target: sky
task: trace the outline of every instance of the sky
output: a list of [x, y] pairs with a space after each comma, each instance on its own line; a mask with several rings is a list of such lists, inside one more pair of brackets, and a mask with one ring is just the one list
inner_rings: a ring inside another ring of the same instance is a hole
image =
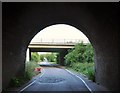
[[79, 30], [76, 28], [72, 26], [64, 24], [57, 24], [55, 25], [49, 26], [40, 31], [31, 41], [32, 42], [42, 42], [40, 41], [45, 42], [52, 42], [54, 39], [54, 42], [64, 42], [64, 40], [67, 41], [71, 41], [76, 42], [74, 41], [82, 40], [84, 42], [89, 42], [88, 38]]

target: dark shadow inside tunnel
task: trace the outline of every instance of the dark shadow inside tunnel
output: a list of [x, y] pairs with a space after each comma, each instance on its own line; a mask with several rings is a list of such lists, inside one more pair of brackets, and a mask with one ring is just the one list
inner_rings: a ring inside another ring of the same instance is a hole
[[[119, 17], [118, 12], [119, 14], [119, 4], [117, 3], [13, 3], [5, 2], [7, 3], [2, 3], [3, 17], [3, 26], [2, 24], [3, 31], [2, 36], [3, 34], [2, 43], [2, 51], [3, 49], [2, 56], [3, 61], [2, 64], [2, 88], [5, 89], [7, 88], [9, 84], [12, 77], [21, 76], [23, 76], [25, 70], [26, 52], [32, 38], [40, 31], [46, 27], [56, 24], [67, 24], [75, 27], [84, 33], [89, 39], [94, 49], [94, 54], [95, 72], [95, 76], [96, 82], [102, 85], [110, 90], [120, 90], [119, 87], [119, 63], [120, 65], [119, 58], [119, 20], [118, 22]], [[63, 60], [64, 56], [60, 55], [61, 59]], [[62, 51], [61, 54], [66, 54], [66, 52]], [[63, 65], [63, 63], [60, 64]]]

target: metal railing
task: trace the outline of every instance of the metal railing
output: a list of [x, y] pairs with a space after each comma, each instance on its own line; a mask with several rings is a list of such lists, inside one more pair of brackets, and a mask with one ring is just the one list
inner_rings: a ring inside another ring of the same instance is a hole
[[89, 42], [85, 42], [79, 39], [41, 39], [38, 41], [33, 41], [29, 44], [71, 44], [75, 45], [75, 44], [80, 42], [87, 43]]

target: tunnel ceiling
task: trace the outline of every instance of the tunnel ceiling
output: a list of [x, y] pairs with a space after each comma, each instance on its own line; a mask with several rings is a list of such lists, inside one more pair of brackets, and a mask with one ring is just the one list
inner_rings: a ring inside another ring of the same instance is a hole
[[[57, 24], [67, 24], [75, 27], [80, 30], [88, 37], [94, 48], [95, 56], [95, 66], [96, 80], [98, 83], [103, 85], [112, 90], [119, 89], [119, 67], [118, 69], [119, 61], [119, 38], [119, 14], [118, 16], [119, 10], [119, 4], [117, 3], [80, 3], [76, 2], [78, 3], [3, 3], [2, 5], [3, 15], [2, 13], [3, 24], [2, 29], [3, 27], [3, 34], [2, 32], [3, 38], [3, 46], [2, 44], [3, 56], [3, 87], [6, 87], [10, 81], [11, 77], [16, 75], [20, 70], [21, 66], [23, 66], [24, 65], [26, 52], [28, 46], [33, 37], [41, 30], [48, 26], [54, 25]], [[8, 64], [10, 65], [5, 65]]]

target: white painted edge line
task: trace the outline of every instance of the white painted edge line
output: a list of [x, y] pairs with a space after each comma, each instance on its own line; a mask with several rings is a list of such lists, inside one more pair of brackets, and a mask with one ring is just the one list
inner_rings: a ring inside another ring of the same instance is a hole
[[[35, 80], [22, 89], [21, 88], [20, 92], [17, 93], [19, 93], [23, 91], [30, 86], [35, 83], [37, 79]], [[45, 70], [43, 68], [43, 71], [41, 75], [40, 76], [41, 78], [44, 74]]]
[[22, 89], [21, 89], [19, 93], [23, 91], [34, 83], [36, 82], [36, 80], [34, 81]]
[[91, 93], [93, 93], [93, 91], [91, 89], [82, 78], [77, 75], [73, 74], [72, 72], [67, 69], [65, 69], [66, 71], [80, 79], [85, 85]]

